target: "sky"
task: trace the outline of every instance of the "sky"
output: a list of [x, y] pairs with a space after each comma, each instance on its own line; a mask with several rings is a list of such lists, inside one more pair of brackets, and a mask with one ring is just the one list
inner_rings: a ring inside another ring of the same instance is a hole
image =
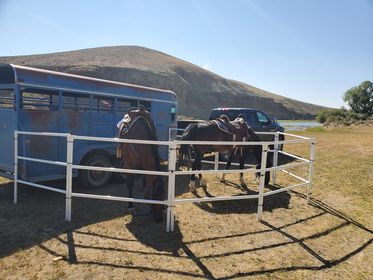
[[338, 108], [344, 105], [343, 98], [344, 92], [366, 80], [373, 81], [373, 0], [187, 0], [66, 0], [62, 1], [42, 0], [0, 0], [0, 56], [41, 54], [106, 46], [136, 45], [154, 49], [193, 63], [224, 77], [241, 81], [268, 91], [305, 102]]

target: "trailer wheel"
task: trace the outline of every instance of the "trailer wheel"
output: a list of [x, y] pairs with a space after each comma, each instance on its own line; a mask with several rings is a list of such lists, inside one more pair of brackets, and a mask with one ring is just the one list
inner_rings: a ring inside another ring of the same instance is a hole
[[[91, 189], [95, 189], [100, 188], [108, 184], [111, 178], [112, 174], [111, 172], [98, 171], [94, 170], [80, 170], [78, 175], [80, 183], [85, 187]], [[82, 165], [85, 165], [101, 167], [111, 167], [111, 163], [108, 157], [103, 154], [92, 154], [83, 160]]]

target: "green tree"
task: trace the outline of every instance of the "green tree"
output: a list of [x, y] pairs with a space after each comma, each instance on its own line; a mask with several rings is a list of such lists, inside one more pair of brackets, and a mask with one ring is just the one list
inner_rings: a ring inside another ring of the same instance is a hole
[[365, 114], [369, 116], [373, 115], [373, 83], [370, 81], [363, 81], [359, 86], [355, 87], [352, 88], [345, 93], [343, 98], [345, 102], [347, 102], [351, 109], [356, 113], [361, 114]]

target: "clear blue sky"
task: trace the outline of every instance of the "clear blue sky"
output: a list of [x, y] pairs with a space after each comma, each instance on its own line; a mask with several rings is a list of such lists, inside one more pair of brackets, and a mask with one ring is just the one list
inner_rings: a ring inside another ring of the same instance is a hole
[[373, 80], [373, 0], [264, 0], [260, 1], [248, 0], [183, 0], [164, 1], [160, 0], [134, 0], [130, 1], [98, 0], [67, 0], [61, 1], [43, 0], [0, 0], [0, 56], [39, 54], [104, 46], [125, 45], [138, 45], [158, 50], [191, 62], [225, 77], [241, 81], [278, 94], [304, 101], [337, 108], [343, 105], [342, 95], [345, 91], [365, 80]]

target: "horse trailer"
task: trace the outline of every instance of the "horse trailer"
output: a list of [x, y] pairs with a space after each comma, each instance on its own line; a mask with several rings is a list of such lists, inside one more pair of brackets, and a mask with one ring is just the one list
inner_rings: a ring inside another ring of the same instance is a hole
[[[176, 128], [177, 96], [172, 91], [82, 76], [9, 64], [0, 65], [0, 176], [14, 179], [14, 131], [52, 132], [61, 133], [69, 133], [77, 135], [103, 137], [116, 137], [117, 131], [116, 124], [129, 109], [144, 107], [150, 112], [155, 124], [159, 140], [168, 140], [170, 128]], [[66, 139], [62, 137], [41, 137], [29, 135], [22, 135], [18, 149], [19, 154], [29, 157], [66, 162]], [[74, 163], [95, 166], [114, 166], [118, 165], [115, 159], [115, 144], [97, 142], [79, 141], [74, 147]], [[66, 167], [21, 160], [18, 166], [18, 177], [33, 182], [64, 178], [66, 174]], [[111, 173], [105, 172], [85, 170], [72, 174], [79, 177], [86, 186], [94, 188], [105, 185], [111, 177]], [[167, 147], [162, 147], [160, 153], [162, 158], [167, 159]]]

